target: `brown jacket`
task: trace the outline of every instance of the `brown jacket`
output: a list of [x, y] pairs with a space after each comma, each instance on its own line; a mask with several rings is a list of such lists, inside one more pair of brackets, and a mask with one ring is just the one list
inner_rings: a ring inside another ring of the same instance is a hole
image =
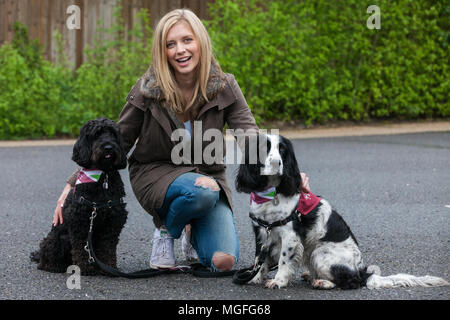
[[[118, 123], [124, 140], [125, 151], [128, 153], [136, 142], [136, 146], [129, 159], [129, 169], [131, 185], [137, 199], [143, 208], [153, 216], [155, 225], [159, 227], [162, 223], [159, 217], [153, 209], [162, 207], [166, 192], [169, 186], [175, 178], [184, 173], [192, 171], [210, 176], [216, 179], [226, 196], [232, 209], [231, 191], [227, 183], [224, 164], [187, 164], [175, 165], [171, 160], [171, 149], [179, 142], [170, 140], [173, 131], [184, 126], [178, 119], [175, 113], [168, 108], [164, 107], [165, 103], [161, 89], [157, 86], [153, 71], [151, 67], [143, 77], [138, 80], [127, 97], [127, 102], [120, 114]], [[193, 105], [193, 121], [202, 121], [202, 131], [212, 128], [222, 131], [226, 123], [230, 129], [258, 130], [253, 116], [233, 75], [222, 73], [219, 66], [214, 63], [212, 65], [206, 93], [209, 101], [205, 101], [203, 97], [199, 97]], [[203, 142], [202, 151], [210, 142]], [[193, 129], [192, 142], [195, 138], [195, 133]]]

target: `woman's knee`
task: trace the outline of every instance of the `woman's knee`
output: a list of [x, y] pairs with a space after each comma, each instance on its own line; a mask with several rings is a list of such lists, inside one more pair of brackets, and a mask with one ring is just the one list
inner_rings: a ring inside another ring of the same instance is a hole
[[235, 257], [229, 254], [227, 254], [223, 252], [215, 252], [212, 258], [212, 263], [217, 270], [222, 271], [231, 271], [235, 263]]
[[217, 184], [214, 180], [210, 179], [212, 181], [207, 184], [201, 183], [203, 184], [195, 184], [195, 188], [193, 192], [192, 191], [189, 197], [189, 200], [195, 208], [195, 210], [200, 212], [208, 210], [213, 208], [216, 204], [219, 199], [220, 189]]

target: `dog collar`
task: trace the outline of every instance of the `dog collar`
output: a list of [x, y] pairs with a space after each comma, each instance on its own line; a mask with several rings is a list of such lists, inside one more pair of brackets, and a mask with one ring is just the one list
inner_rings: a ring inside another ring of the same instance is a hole
[[98, 182], [103, 172], [102, 170], [94, 169], [88, 169], [82, 168], [79, 172], [77, 177], [76, 184], [76, 185], [86, 183], [94, 183]]
[[267, 233], [271, 233], [269, 232], [275, 227], [277, 227], [285, 225], [290, 222], [295, 220], [299, 218], [295, 211], [293, 211], [290, 216], [282, 220], [276, 221], [272, 223], [269, 223], [265, 221], [254, 216], [254, 214], [250, 213], [249, 212], [249, 217], [254, 221], [260, 226], [265, 228]]
[[250, 205], [253, 201], [257, 204], [261, 204], [266, 202], [273, 201], [276, 206], [278, 203], [278, 198], [276, 194], [276, 188], [274, 187], [269, 187], [269, 188], [261, 192], [252, 192], [250, 195]]

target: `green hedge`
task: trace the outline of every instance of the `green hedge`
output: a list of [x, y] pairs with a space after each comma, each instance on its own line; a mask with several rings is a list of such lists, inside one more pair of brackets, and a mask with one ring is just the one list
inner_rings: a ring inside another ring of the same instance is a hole
[[27, 30], [16, 23], [15, 28], [15, 38], [12, 44], [6, 43], [0, 47], [0, 139], [26, 137], [47, 136], [51, 137], [60, 132], [59, 120], [61, 115], [61, 102], [63, 98], [60, 83], [61, 74], [59, 69], [53, 66], [42, 58], [40, 46], [36, 41], [28, 41]]
[[354, 120], [358, 121], [383, 118], [414, 119], [426, 117], [450, 117], [448, 93], [450, 89], [448, 62], [448, 42], [450, 14], [450, 5], [443, 2], [421, 0], [375, 1], [381, 12], [381, 29], [368, 30], [366, 22], [370, 15], [367, 11], [368, 3], [358, 0], [335, 1], [323, 0], [305, 1], [221, 0], [215, 2], [210, 9], [212, 19], [208, 24], [217, 57], [224, 70], [234, 74], [242, 88], [249, 104], [260, 119], [303, 120], [306, 124], [323, 123], [332, 120]]
[[[115, 21], [111, 28], [98, 30], [107, 40], [96, 39], [94, 46], [86, 49], [87, 60], [76, 71], [72, 71], [64, 54], [63, 45], [60, 34], [54, 34], [58, 44], [57, 64], [53, 65], [42, 58], [42, 47], [35, 41], [30, 41], [26, 28], [18, 23], [15, 24], [15, 38], [12, 44], [6, 43], [0, 48], [0, 139], [13, 139], [78, 135], [80, 127], [87, 120], [103, 116], [116, 120], [125, 102], [125, 97], [138, 78], [145, 72], [150, 62], [150, 48], [152, 33], [147, 12], [143, 10], [137, 14], [137, 25], [126, 33], [121, 18], [121, 7], [117, 6], [114, 11]], [[131, 40], [125, 42], [125, 36]]]
[[[444, 2], [421, 0], [376, 1], [381, 10], [381, 30], [369, 30], [365, 24], [370, 15], [366, 12], [368, 4], [357, 0], [335, 2], [326, 0], [305, 1], [283, 0], [216, 0], [209, 7], [209, 20], [205, 21], [213, 43], [215, 54], [224, 71], [235, 75], [258, 122], [269, 120], [298, 120], [308, 125], [338, 120], [366, 121], [373, 119], [413, 119], [450, 117], [449, 93], [450, 86], [448, 65], [450, 6]], [[89, 119], [105, 115], [116, 121], [130, 88], [149, 66], [152, 35], [147, 13], [143, 11], [139, 14], [140, 20], [124, 40], [125, 31], [120, 16], [121, 7], [116, 7], [115, 23], [110, 29], [101, 31], [107, 34], [107, 41], [97, 40], [95, 46], [87, 49], [87, 61], [73, 73], [64, 56], [61, 36], [56, 34], [60, 53], [57, 64], [53, 65], [43, 59], [41, 46], [35, 41], [29, 41], [25, 27], [16, 24], [14, 41], [0, 46], [0, 139], [77, 135], [80, 126]]]

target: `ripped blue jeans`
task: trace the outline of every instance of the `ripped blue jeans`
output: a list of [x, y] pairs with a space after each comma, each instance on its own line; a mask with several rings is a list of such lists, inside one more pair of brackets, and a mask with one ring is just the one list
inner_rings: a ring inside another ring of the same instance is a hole
[[197, 178], [205, 175], [189, 172], [178, 176], [171, 184], [166, 193], [164, 202], [162, 207], [156, 210], [163, 222], [172, 237], [176, 238], [180, 237], [184, 228], [187, 224], [191, 224], [191, 234], [190, 241], [197, 253], [200, 261], [204, 265], [209, 266], [214, 270], [216, 270], [212, 262], [213, 255], [217, 252], [222, 252], [234, 256], [236, 265], [239, 257], [239, 242], [232, 212], [227, 202], [225, 194], [220, 191], [213, 191], [212, 189], [194, 185]]

